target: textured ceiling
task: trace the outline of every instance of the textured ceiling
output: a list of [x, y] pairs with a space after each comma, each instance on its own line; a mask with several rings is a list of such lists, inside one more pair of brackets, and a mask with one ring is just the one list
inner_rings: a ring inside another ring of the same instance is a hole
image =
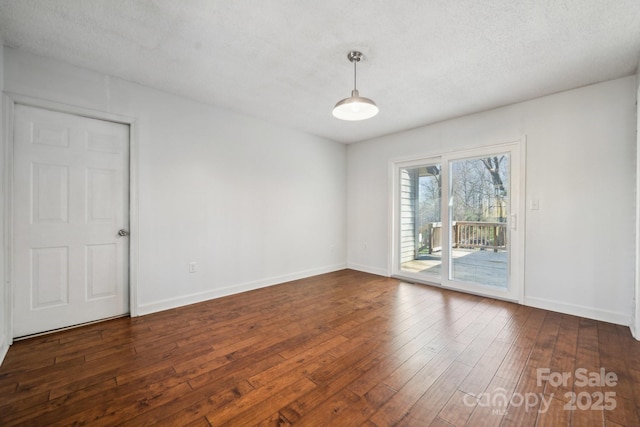
[[[0, 0], [0, 35], [6, 45], [182, 95], [341, 142], [358, 141], [634, 73], [640, 51], [640, 0], [405, 0], [401, 1], [363, 0]], [[376, 100], [381, 113], [365, 122], [343, 122], [332, 117], [331, 109], [337, 101], [350, 95], [353, 69], [345, 55], [356, 48], [366, 55], [358, 67], [358, 85], [361, 95]]]

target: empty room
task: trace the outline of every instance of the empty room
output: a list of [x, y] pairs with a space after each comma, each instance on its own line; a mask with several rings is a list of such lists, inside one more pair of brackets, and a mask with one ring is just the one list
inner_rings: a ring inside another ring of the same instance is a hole
[[640, 196], [639, 189], [640, 4], [635, 0], [438, 1], [144, 0], [0, 0], [0, 282], [0, 425], [329, 426], [640, 426]]

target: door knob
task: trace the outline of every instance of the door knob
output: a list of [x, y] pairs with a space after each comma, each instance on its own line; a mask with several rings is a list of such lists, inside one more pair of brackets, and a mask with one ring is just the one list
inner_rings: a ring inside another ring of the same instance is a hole
[[118, 235], [121, 236], [128, 236], [129, 234], [129, 232], [128, 231], [124, 229], [121, 229], [118, 231]]

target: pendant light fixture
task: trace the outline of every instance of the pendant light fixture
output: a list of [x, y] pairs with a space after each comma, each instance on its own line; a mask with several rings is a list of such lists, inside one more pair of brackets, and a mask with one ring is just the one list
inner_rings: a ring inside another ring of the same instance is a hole
[[332, 112], [333, 116], [342, 120], [355, 121], [368, 119], [376, 115], [379, 110], [375, 102], [368, 98], [360, 97], [356, 86], [357, 78], [356, 64], [363, 58], [363, 53], [356, 51], [352, 51], [346, 56], [354, 65], [354, 88], [351, 94], [351, 97], [343, 99], [336, 104]]

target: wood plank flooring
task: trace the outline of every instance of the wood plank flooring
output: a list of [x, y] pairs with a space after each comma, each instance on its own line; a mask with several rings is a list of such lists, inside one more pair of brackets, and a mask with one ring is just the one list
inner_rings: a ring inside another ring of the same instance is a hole
[[[122, 318], [14, 343], [0, 369], [0, 425], [50, 426], [81, 425], [261, 426], [577, 426], [640, 426], [640, 342], [635, 341], [625, 327], [348, 270], [331, 273], [133, 319]], [[616, 374], [618, 380], [596, 381], [602, 370]]]

